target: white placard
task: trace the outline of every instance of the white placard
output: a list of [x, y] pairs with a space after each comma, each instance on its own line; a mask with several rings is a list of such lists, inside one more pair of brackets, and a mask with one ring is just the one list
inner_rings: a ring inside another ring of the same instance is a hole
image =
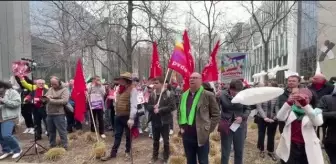
[[234, 133], [240, 126], [240, 124], [234, 123], [230, 126], [230, 128]]

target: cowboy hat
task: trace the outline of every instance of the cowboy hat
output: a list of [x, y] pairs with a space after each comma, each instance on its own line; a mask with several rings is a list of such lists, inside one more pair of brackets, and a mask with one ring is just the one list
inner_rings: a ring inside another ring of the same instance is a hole
[[127, 80], [132, 81], [132, 74], [128, 72], [127, 72], [120, 74], [120, 76], [116, 78], [116, 80], [123, 79]]

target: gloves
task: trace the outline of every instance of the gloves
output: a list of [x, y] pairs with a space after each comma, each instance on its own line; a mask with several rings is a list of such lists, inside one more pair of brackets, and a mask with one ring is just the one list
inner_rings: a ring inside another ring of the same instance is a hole
[[303, 96], [299, 96], [299, 97], [297, 101], [303, 108], [305, 106], [308, 105], [308, 102]]

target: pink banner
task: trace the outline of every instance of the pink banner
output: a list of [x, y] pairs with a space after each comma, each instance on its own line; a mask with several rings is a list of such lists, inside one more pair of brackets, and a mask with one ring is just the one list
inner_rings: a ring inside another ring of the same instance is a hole
[[22, 61], [16, 61], [12, 63], [12, 73], [13, 71], [14, 75], [19, 76], [26, 76], [32, 71], [29, 69], [29, 65], [28, 62]]

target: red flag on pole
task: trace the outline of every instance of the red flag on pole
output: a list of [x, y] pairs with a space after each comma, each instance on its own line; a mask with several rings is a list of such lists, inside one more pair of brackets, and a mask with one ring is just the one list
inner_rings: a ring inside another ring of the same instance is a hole
[[194, 60], [192, 55], [191, 54], [191, 48], [189, 39], [187, 31], [185, 29], [183, 36], [183, 42], [184, 52], [186, 56], [186, 58], [188, 65], [189, 72], [193, 73], [194, 71]]
[[176, 43], [173, 53], [170, 58], [168, 65], [168, 69], [169, 68], [179, 73], [184, 77], [189, 77], [190, 75], [189, 69], [188, 68], [188, 64], [186, 60], [186, 57], [183, 50], [183, 45], [179, 43]]
[[[186, 56], [186, 60], [188, 64], [188, 69], [190, 73], [193, 73], [194, 71], [194, 60], [192, 55], [191, 54], [191, 48], [189, 39], [187, 31], [185, 29], [183, 36], [183, 42], [184, 52]], [[188, 90], [190, 88], [189, 83], [189, 76], [184, 76], [183, 81], [184, 81], [183, 90], [184, 91]]]
[[218, 72], [216, 58], [219, 47], [219, 42], [221, 41], [217, 41], [217, 42], [212, 52], [210, 57], [209, 62], [204, 68], [202, 72], [202, 76], [203, 82], [207, 82], [218, 81]]
[[78, 59], [76, 69], [74, 80], [74, 87], [71, 94], [71, 97], [75, 103], [74, 116], [74, 118], [78, 121], [82, 122], [84, 119], [84, 115], [86, 110], [86, 106], [84, 102], [86, 102], [86, 98], [85, 94], [86, 90], [86, 85], [83, 73], [83, 69], [81, 61], [81, 59]]
[[152, 79], [150, 78], [155, 78], [161, 76], [162, 76], [162, 72], [159, 60], [159, 56], [157, 48], [157, 45], [155, 41], [153, 44], [153, 48], [152, 59], [150, 71], [150, 77], [148, 78]]

